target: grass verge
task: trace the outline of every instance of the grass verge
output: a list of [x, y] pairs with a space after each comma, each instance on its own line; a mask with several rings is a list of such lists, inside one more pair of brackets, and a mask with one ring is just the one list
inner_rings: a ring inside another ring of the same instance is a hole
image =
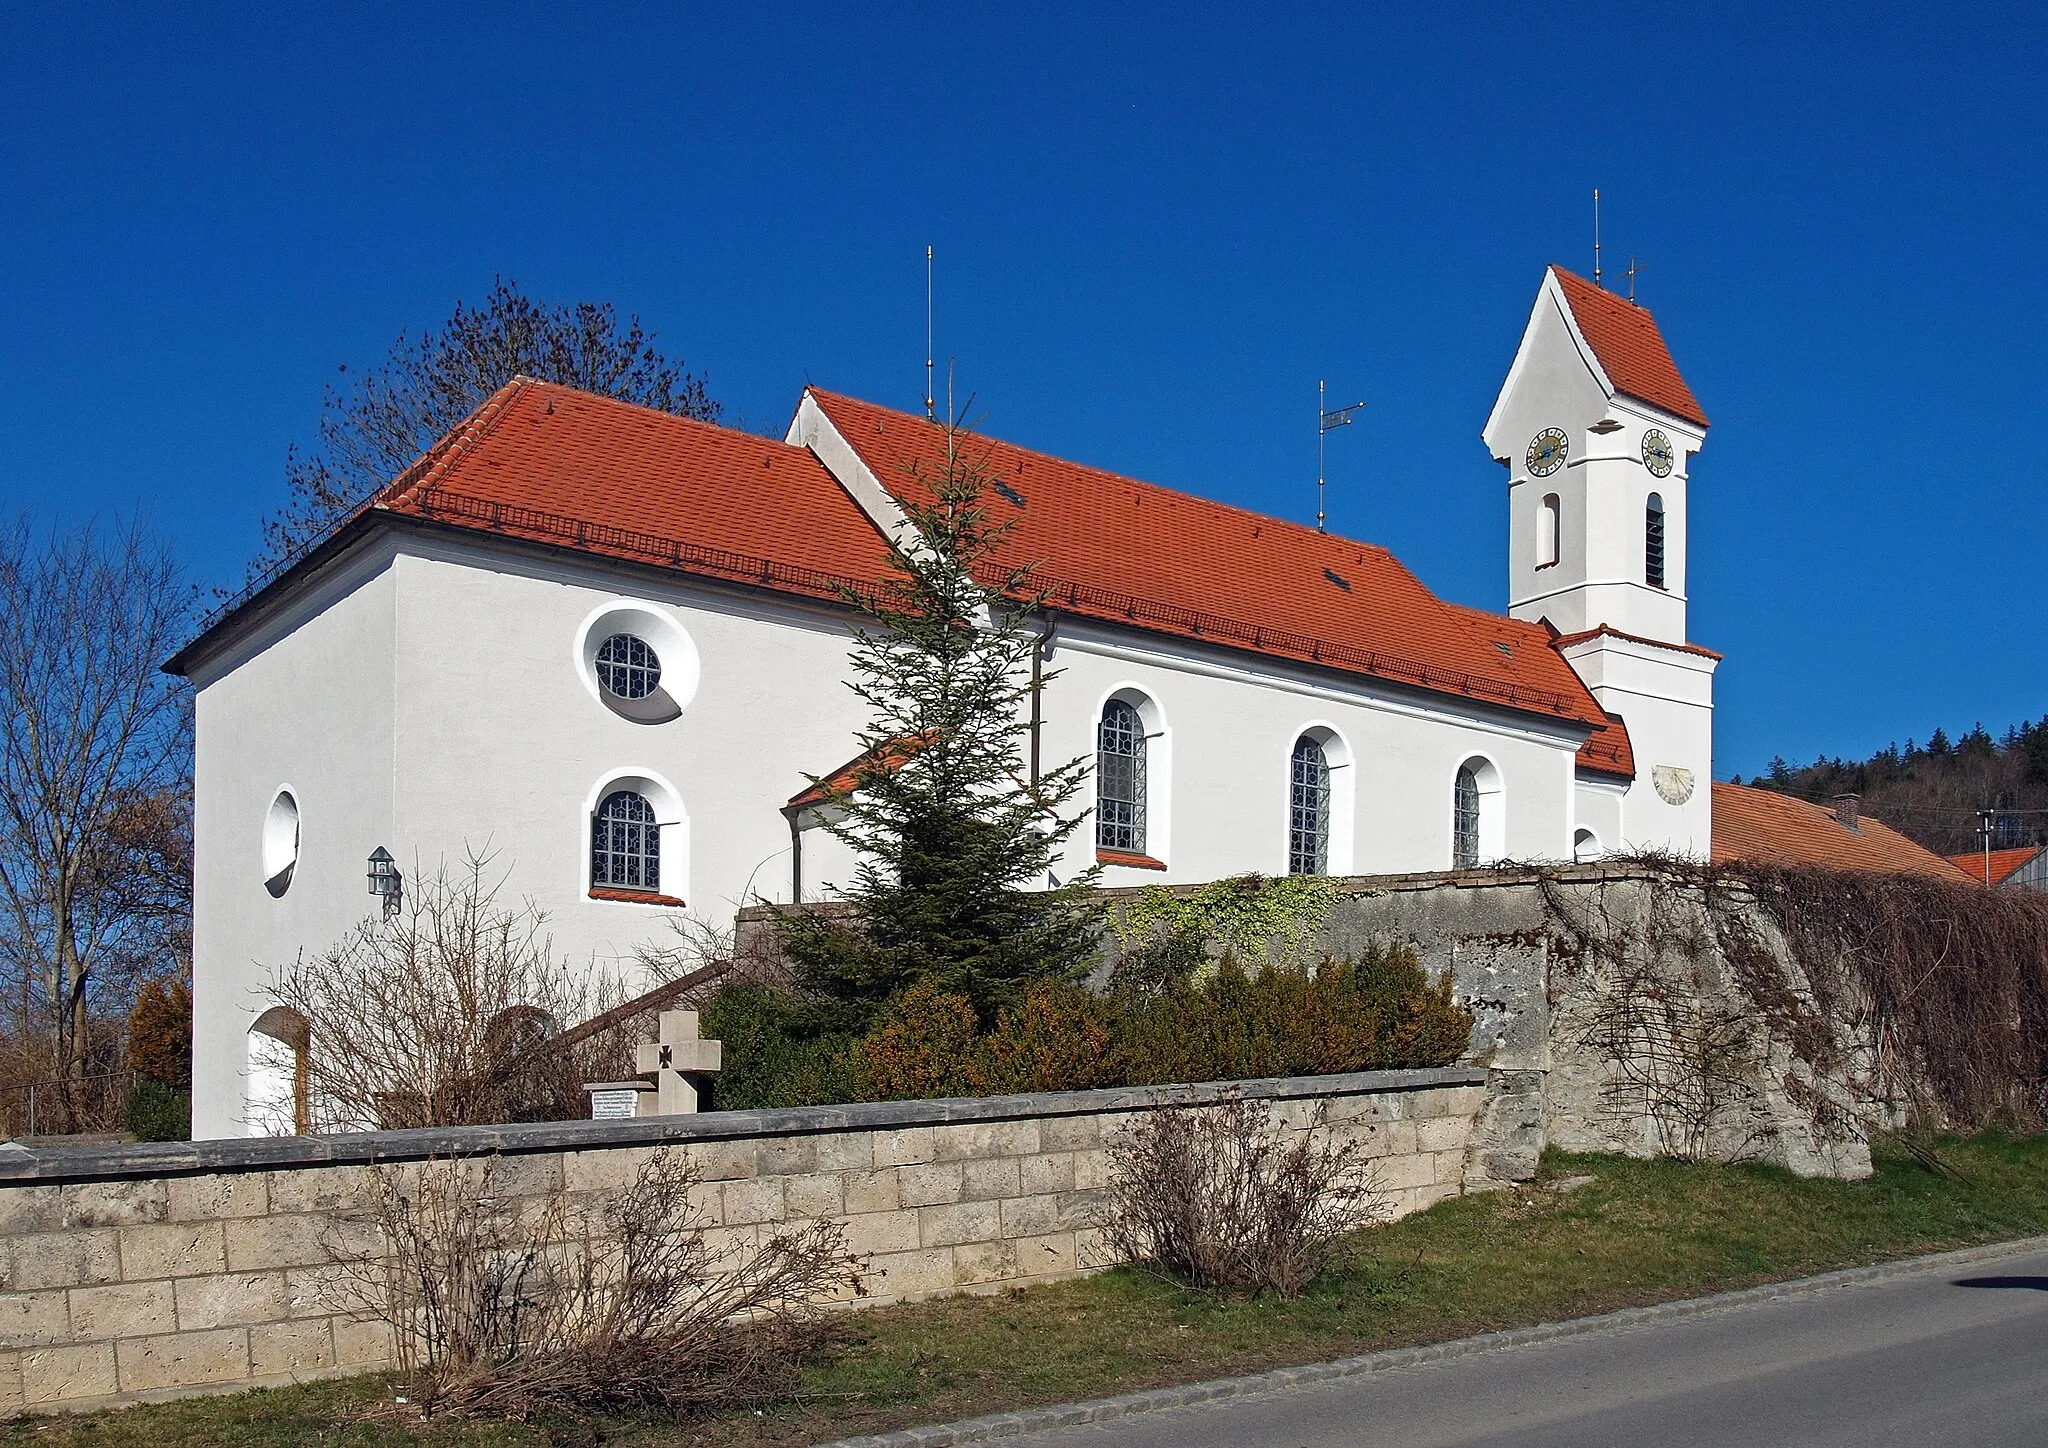
[[803, 1398], [780, 1409], [688, 1425], [611, 1420], [580, 1424], [406, 1426], [352, 1421], [366, 1403], [393, 1390], [386, 1381], [358, 1380], [175, 1402], [72, 1418], [18, 1419], [0, 1426], [0, 1445], [216, 1445], [220, 1448], [410, 1444], [473, 1448], [550, 1443], [642, 1448], [683, 1442], [773, 1448], [1006, 1409], [1224, 1376], [1713, 1292], [1932, 1251], [2048, 1232], [2048, 1139], [1989, 1136], [1945, 1143], [1942, 1154], [1961, 1175], [1939, 1175], [1905, 1155], [1879, 1152], [1877, 1176], [1861, 1184], [1799, 1180], [1780, 1170], [1550, 1155], [1535, 1185], [1455, 1200], [1366, 1236], [1351, 1267], [1295, 1302], [1208, 1300], [1130, 1271], [994, 1297], [962, 1298], [847, 1315], [832, 1351], [808, 1370]]

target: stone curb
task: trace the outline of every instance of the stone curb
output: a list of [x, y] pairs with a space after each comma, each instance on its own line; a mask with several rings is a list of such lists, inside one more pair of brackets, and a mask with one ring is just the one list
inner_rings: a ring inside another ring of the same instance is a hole
[[991, 1415], [939, 1425], [834, 1440], [817, 1448], [949, 1448], [1060, 1428], [1112, 1421], [1139, 1414], [1212, 1402], [1257, 1398], [1296, 1387], [1458, 1359], [1539, 1343], [1709, 1315], [1783, 1298], [1875, 1283], [2048, 1249], [2048, 1235], [2036, 1237], [1843, 1270], [1704, 1297], [1680, 1300], [1444, 1342], [1175, 1387], [1162, 1388], [1101, 1399]]

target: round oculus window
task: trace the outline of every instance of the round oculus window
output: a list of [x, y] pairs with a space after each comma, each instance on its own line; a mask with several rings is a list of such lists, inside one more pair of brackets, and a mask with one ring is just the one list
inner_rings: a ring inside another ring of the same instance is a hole
[[645, 641], [633, 635], [621, 633], [607, 637], [595, 656], [595, 669], [600, 685], [608, 692], [622, 699], [637, 700], [646, 698], [658, 687], [661, 677], [661, 666], [657, 654]]

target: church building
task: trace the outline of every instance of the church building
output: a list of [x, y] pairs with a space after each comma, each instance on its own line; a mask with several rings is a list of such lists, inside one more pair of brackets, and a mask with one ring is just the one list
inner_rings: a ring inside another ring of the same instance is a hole
[[[853, 863], [820, 824], [813, 780], [846, 767], [865, 710], [846, 686], [857, 618], [843, 594], [884, 580], [904, 498], [943, 467], [944, 429], [922, 416], [808, 387], [781, 443], [519, 377], [292, 566], [225, 610], [166, 667], [191, 679], [196, 695], [195, 1136], [292, 1130], [263, 1108], [305, 1027], [264, 1009], [270, 973], [339, 939], [407, 881], [487, 850], [510, 898], [536, 902], [560, 957], [619, 965], [666, 941], [679, 911], [726, 922], [743, 903], [827, 898]], [[1100, 862], [1107, 885], [1203, 881], [1245, 873], [1389, 874], [1655, 850], [1707, 859], [1713, 846], [1712, 683], [1718, 656], [1687, 638], [1688, 472], [1708, 425], [1648, 311], [1552, 267], [1481, 437], [1508, 474], [1507, 612], [1486, 613], [1442, 601], [1386, 550], [984, 437], [974, 437], [1010, 530], [999, 562], [1033, 567], [1039, 666], [1053, 672], [1031, 732], [1034, 761], [1093, 760], [1089, 822], [1072, 837], [1059, 878]]]

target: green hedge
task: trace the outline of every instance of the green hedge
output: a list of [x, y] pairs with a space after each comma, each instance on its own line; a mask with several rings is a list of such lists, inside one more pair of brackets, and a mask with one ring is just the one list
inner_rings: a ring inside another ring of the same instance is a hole
[[704, 1032], [725, 1042], [725, 1067], [713, 1091], [716, 1108], [737, 1109], [1172, 1083], [1437, 1066], [1456, 1060], [1468, 1043], [1471, 1017], [1451, 999], [1449, 977], [1431, 981], [1408, 949], [1397, 947], [1306, 969], [1277, 965], [1249, 973], [1230, 959], [1206, 972], [1171, 970], [1098, 994], [1066, 981], [1039, 982], [992, 1023], [979, 1022], [968, 999], [922, 982], [889, 1003], [863, 1030], [849, 1024], [843, 1013], [772, 987], [749, 983], [726, 989], [706, 1006]]

